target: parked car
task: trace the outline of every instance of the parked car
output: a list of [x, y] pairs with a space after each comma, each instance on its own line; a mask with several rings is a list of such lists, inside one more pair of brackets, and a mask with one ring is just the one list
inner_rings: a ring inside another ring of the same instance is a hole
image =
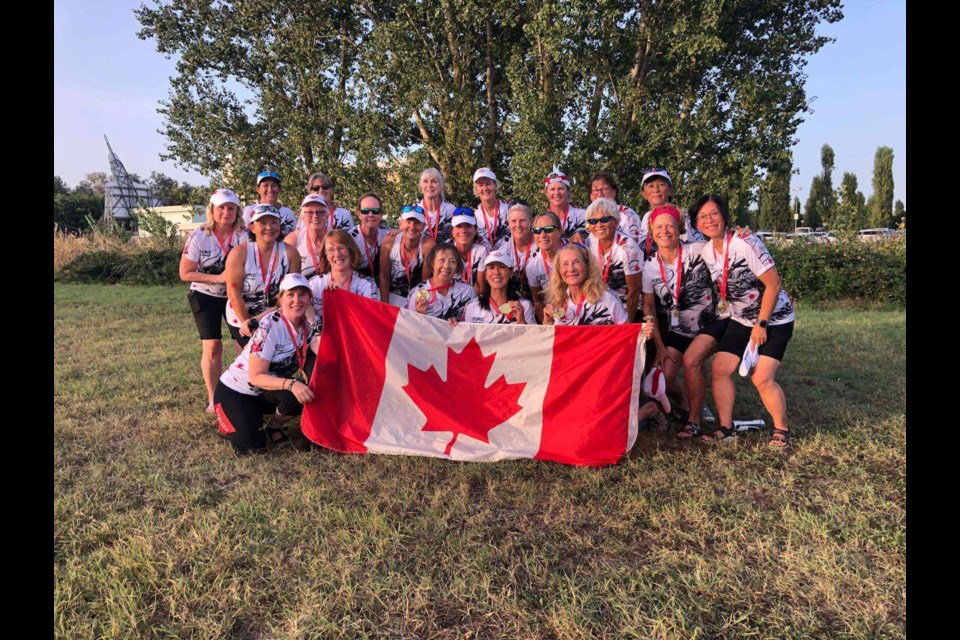
[[874, 242], [878, 242], [890, 239], [892, 238], [894, 233], [892, 229], [886, 228], [877, 228], [873, 229], [864, 229], [859, 231], [858, 236], [861, 241]]
[[808, 235], [808, 240], [811, 240], [815, 242], [824, 243], [830, 244], [836, 241], [836, 237], [832, 233], [824, 231], [816, 231]]
[[810, 227], [797, 227], [794, 233], [799, 236], [808, 235], [814, 232], [814, 229]]

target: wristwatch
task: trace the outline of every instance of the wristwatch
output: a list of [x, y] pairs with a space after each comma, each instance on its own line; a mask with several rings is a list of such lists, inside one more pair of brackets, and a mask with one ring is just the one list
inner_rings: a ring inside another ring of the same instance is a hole
[[758, 322], [759, 326], [765, 329], [768, 327], [768, 320], [759, 320]]

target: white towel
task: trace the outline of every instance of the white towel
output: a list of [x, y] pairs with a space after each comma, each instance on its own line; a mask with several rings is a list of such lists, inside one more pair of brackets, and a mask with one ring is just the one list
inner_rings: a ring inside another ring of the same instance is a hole
[[739, 374], [744, 377], [750, 374], [750, 373], [755, 366], [759, 358], [758, 349], [756, 345], [753, 341], [749, 341], [747, 347], [744, 352], [739, 369]]
[[642, 382], [642, 389], [647, 396], [657, 400], [665, 413], [671, 412], [671, 406], [668, 398], [666, 394], [666, 382], [665, 375], [662, 368], [658, 366], [654, 366]]

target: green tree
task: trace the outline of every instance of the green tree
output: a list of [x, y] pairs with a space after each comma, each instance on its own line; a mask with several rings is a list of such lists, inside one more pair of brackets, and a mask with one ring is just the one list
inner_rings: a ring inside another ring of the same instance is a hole
[[893, 173], [893, 151], [891, 147], [881, 146], [876, 151], [874, 161], [873, 179], [872, 183], [873, 189], [872, 205], [870, 209], [870, 225], [877, 228], [893, 226], [892, 215], [894, 186]]
[[804, 210], [804, 222], [805, 226], [816, 227], [823, 225], [823, 180], [821, 175], [815, 175], [812, 179], [809, 193]]
[[850, 231], [855, 231], [863, 227], [866, 219], [864, 213], [866, 209], [864, 196], [858, 189], [858, 181], [856, 175], [850, 172], [844, 172], [841, 185], [837, 190], [836, 197], [837, 203], [837, 214], [832, 226], [836, 229]]
[[54, 178], [54, 195], [65, 195], [70, 193], [71, 191], [69, 187], [59, 176], [55, 175]]
[[841, 20], [840, 0], [800, 0], [787, 4], [740, 0], [730, 4], [689, 0], [667, 3], [651, 0], [554, 1], [497, 0], [482, 4], [472, 0], [354, 2], [338, 1], [209, 4], [175, 0], [166, 5], [137, 9], [141, 39], [154, 39], [158, 52], [178, 59], [168, 99], [161, 107], [169, 158], [218, 180], [228, 163], [231, 175], [244, 182], [268, 163], [295, 182], [317, 167], [336, 179], [339, 199], [349, 201], [371, 186], [386, 193], [388, 209], [417, 195], [416, 177], [427, 164], [439, 167], [448, 180], [448, 197], [461, 203], [473, 200], [470, 175], [477, 166], [490, 166], [504, 178], [504, 191], [542, 206], [542, 178], [555, 162], [574, 180], [575, 202], [587, 201], [586, 177], [599, 168], [612, 168], [621, 180], [621, 199], [639, 206], [641, 169], [651, 164], [669, 163], [678, 200], [692, 200], [708, 190], [726, 194], [735, 215], [747, 211], [765, 168], [791, 146], [808, 101], [804, 88], [806, 60], [831, 39], [816, 34], [818, 24]]
[[905, 225], [905, 219], [906, 217], [905, 206], [901, 199], [897, 199], [895, 203], [894, 212], [894, 222], [896, 226]]
[[86, 220], [88, 216], [94, 220], [100, 219], [103, 214], [104, 206], [104, 199], [101, 195], [79, 189], [71, 193], [54, 193], [53, 214], [54, 222], [72, 231], [87, 229], [88, 225]]
[[105, 172], [92, 172], [84, 175], [83, 179], [79, 182], [75, 190], [77, 192], [81, 192], [89, 194], [95, 194], [100, 196], [104, 196], [106, 183], [111, 179]]
[[822, 170], [820, 187], [818, 193], [820, 200], [820, 216], [823, 224], [832, 227], [836, 226], [837, 206], [837, 198], [833, 187], [832, 178], [832, 174], [835, 167], [835, 153], [830, 145], [825, 143], [821, 149], [821, 164]]
[[769, 169], [759, 191], [759, 208], [757, 225], [759, 229], [778, 231], [782, 232], [790, 230], [794, 227], [791, 214], [790, 201], [790, 176], [792, 172], [792, 161], [789, 154], [784, 154]]

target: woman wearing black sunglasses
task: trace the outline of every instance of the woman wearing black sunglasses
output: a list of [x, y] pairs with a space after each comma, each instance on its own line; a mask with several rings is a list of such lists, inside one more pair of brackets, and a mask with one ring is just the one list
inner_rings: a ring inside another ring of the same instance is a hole
[[385, 236], [381, 247], [379, 282], [381, 301], [405, 308], [408, 294], [418, 284], [429, 277], [423, 256], [432, 251], [436, 243], [424, 233], [425, 227], [424, 209], [418, 205], [407, 205], [402, 208], [399, 223], [399, 234], [395, 236]]
[[532, 231], [534, 235], [537, 251], [527, 263], [525, 271], [532, 295], [535, 315], [538, 322], [543, 323], [544, 295], [544, 290], [549, 282], [553, 261], [558, 251], [569, 242], [562, 235], [562, 229], [560, 221], [556, 214], [548, 211], [537, 216], [534, 220]]
[[360, 262], [356, 272], [370, 278], [379, 283], [381, 246], [385, 237], [397, 235], [398, 231], [390, 229], [382, 225], [383, 211], [382, 199], [376, 192], [367, 192], [361, 196], [357, 213], [360, 224], [349, 232], [351, 237], [358, 247], [360, 254]]
[[628, 317], [633, 319], [639, 303], [641, 293], [643, 260], [639, 247], [625, 235], [619, 232], [619, 212], [615, 202], [607, 198], [597, 198], [586, 209], [586, 223], [590, 234], [586, 243], [588, 250], [598, 259], [604, 284], [617, 295], [627, 311]]
[[[327, 229], [332, 230], [336, 228], [344, 229], [348, 231], [354, 229], [355, 225], [350, 212], [345, 208], [335, 206], [332, 182], [324, 173], [314, 172], [308, 179], [306, 186], [307, 193], [321, 195], [325, 200], [328, 206], [327, 217]], [[301, 225], [305, 220], [301, 219]]]

